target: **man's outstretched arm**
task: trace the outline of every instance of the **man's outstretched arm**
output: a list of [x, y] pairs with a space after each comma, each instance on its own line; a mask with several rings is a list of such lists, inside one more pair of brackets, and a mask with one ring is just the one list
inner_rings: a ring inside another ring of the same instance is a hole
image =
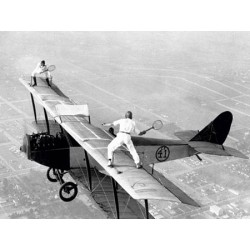
[[105, 126], [113, 126], [113, 123], [103, 123], [100, 125]]

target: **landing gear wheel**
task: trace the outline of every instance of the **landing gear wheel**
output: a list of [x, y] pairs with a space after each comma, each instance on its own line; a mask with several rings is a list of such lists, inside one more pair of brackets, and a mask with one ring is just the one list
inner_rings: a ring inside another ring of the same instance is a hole
[[62, 200], [66, 202], [72, 201], [76, 196], [78, 192], [78, 189], [76, 184], [72, 182], [67, 182], [65, 183], [61, 186], [59, 191], [59, 195]]
[[47, 171], [47, 177], [49, 181], [53, 182], [57, 182], [57, 179], [54, 173], [54, 169], [53, 168], [49, 168]]

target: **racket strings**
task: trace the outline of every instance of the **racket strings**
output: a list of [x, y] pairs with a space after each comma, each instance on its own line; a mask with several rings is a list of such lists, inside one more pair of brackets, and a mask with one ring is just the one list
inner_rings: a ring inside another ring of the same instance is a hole
[[53, 71], [57, 68], [56, 67], [55, 65], [51, 65], [46, 69], [49, 71]]
[[153, 128], [156, 130], [158, 130], [162, 128], [163, 124], [161, 120], [158, 120], [153, 123]]

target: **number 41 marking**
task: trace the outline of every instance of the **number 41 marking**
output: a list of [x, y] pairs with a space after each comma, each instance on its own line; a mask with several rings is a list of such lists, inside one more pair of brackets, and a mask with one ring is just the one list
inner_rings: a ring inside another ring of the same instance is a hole
[[160, 162], [166, 161], [168, 159], [169, 155], [170, 151], [169, 153], [169, 148], [166, 146], [161, 146], [161, 147], [157, 149], [156, 154], [156, 159]]

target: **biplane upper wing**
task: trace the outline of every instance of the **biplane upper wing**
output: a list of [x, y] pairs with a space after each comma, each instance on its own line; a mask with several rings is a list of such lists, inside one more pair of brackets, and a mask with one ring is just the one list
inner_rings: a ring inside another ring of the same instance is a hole
[[[109, 175], [113, 177], [130, 196], [135, 199], [155, 199], [173, 201], [180, 201], [176, 197], [163, 186], [153, 177], [143, 169], [136, 169], [133, 161], [126, 148], [115, 151], [115, 167], [111, 168], [107, 166], [107, 146], [113, 138], [110, 134], [103, 130], [90, 124], [84, 116], [77, 113], [78, 107], [79, 105], [76, 104], [61, 92], [53, 82], [51, 89], [43, 80], [38, 79], [38, 86], [30, 87], [29, 80], [25, 80], [24, 78], [19, 78], [20, 81], [34, 97], [38, 103], [42, 105], [53, 118], [78, 142], [103, 168]], [[67, 115], [68, 111], [62, 115], [62, 109], [63, 104], [67, 110], [72, 110], [73, 115]]]

